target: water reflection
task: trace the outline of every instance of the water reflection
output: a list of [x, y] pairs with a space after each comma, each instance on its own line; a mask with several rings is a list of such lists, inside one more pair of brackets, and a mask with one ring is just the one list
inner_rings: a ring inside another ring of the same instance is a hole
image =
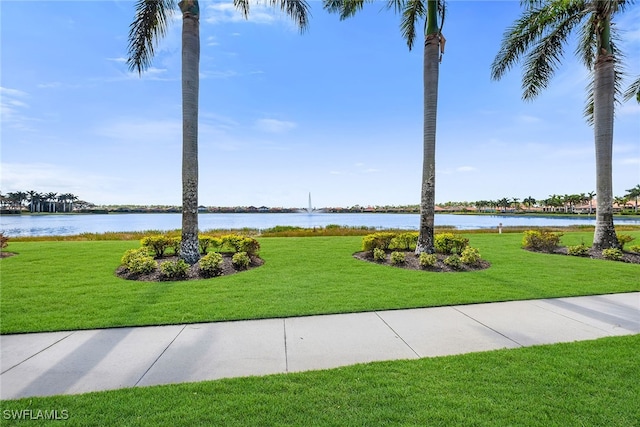
[[[0, 215], [0, 230], [9, 236], [27, 236], [72, 235], [84, 233], [97, 233], [154, 230], [163, 231], [179, 229], [181, 225], [181, 215], [176, 213], [168, 214], [152, 214], [40, 215]], [[249, 228], [261, 230], [278, 226], [295, 226], [309, 228], [333, 225], [356, 227], [372, 227], [378, 229], [401, 229], [418, 230], [420, 217], [416, 214], [388, 214], [378, 213], [372, 214], [292, 213], [249, 213], [247, 214], [199, 214], [199, 228], [204, 231], [214, 229], [234, 229]], [[595, 217], [548, 217], [488, 215], [467, 215], [437, 214], [434, 221], [437, 226], [453, 226], [460, 230], [484, 228], [497, 228], [501, 222], [504, 227], [515, 226], [533, 227], [545, 226], [595, 225]], [[616, 218], [615, 224], [627, 224], [640, 225], [640, 218]]]

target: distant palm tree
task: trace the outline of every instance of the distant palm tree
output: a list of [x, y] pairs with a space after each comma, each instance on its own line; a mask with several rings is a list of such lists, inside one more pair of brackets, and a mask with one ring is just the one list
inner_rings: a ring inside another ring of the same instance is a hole
[[[198, 111], [200, 46], [199, 23], [199, 2], [195, 0], [184, 0], [177, 3], [183, 15], [182, 40], [182, 102], [183, 124], [182, 180], [182, 234], [180, 252], [180, 257], [189, 264], [195, 264], [200, 258], [198, 239]], [[154, 54], [154, 47], [160, 37], [165, 35], [169, 18], [176, 6], [175, 0], [138, 0], [135, 7], [136, 13], [129, 34], [129, 51], [128, 64], [130, 69], [141, 73], [149, 67]], [[279, 5], [281, 9], [294, 19], [300, 29], [304, 30], [308, 24], [308, 6], [305, 0], [267, 0], [271, 6]], [[234, 4], [246, 18], [249, 13], [249, 0], [234, 0]]]
[[530, 211], [531, 209], [531, 207], [536, 203], [536, 199], [530, 196], [523, 200], [523, 203], [527, 206]]
[[[434, 253], [435, 181], [435, 163], [436, 129], [439, 71], [439, 65], [444, 48], [445, 40], [441, 32], [445, 14], [445, 0], [387, 0], [387, 8], [393, 8], [402, 15], [401, 27], [402, 35], [411, 51], [420, 23], [424, 19], [424, 30], [425, 34], [423, 60], [423, 163], [421, 193], [419, 236], [415, 252], [417, 253]], [[376, 0], [324, 0], [324, 8], [330, 12], [339, 13], [342, 20], [350, 17], [363, 8], [364, 3]]]
[[639, 184], [634, 187], [625, 191], [627, 191], [626, 197], [630, 199], [635, 199], [635, 213], [638, 213], [638, 201], [640, 197], [640, 184]]
[[613, 220], [612, 150], [613, 138], [614, 106], [622, 75], [619, 61], [622, 57], [614, 43], [616, 30], [612, 24], [612, 18], [632, 2], [629, 0], [523, 0], [524, 13], [505, 34], [501, 48], [492, 65], [492, 78], [498, 80], [524, 56], [523, 97], [526, 101], [535, 98], [547, 85], [560, 62], [564, 45], [575, 28], [581, 24], [580, 40], [576, 52], [584, 64], [592, 73], [593, 78], [589, 93], [589, 101], [585, 110], [589, 123], [593, 124], [596, 156], [596, 190], [598, 194], [593, 248], [600, 249], [620, 247], [615, 231]]

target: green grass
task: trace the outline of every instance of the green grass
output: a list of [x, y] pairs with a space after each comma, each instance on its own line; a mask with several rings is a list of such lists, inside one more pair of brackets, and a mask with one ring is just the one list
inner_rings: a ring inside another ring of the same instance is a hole
[[[2, 334], [11, 333], [249, 319], [420, 307], [539, 298], [640, 291], [639, 265], [528, 252], [520, 249], [522, 234], [469, 234], [470, 244], [479, 248], [482, 256], [493, 264], [488, 270], [466, 273], [434, 273], [381, 266], [356, 260], [351, 255], [361, 248], [361, 237], [261, 238], [261, 255], [266, 262], [262, 267], [230, 276], [198, 281], [170, 282], [138, 282], [119, 279], [114, 273], [125, 250], [139, 246], [137, 241], [10, 242], [7, 249], [19, 255], [0, 260]], [[565, 233], [563, 244], [591, 243], [592, 232]], [[640, 232], [628, 232], [639, 240]]]
[[[329, 370], [261, 377], [241, 378], [186, 384], [125, 389], [80, 395], [22, 399], [1, 402], [3, 425], [10, 425], [11, 411], [67, 411], [68, 419], [60, 425], [80, 426], [97, 425], [122, 426], [382, 426], [388, 425], [443, 426], [609, 426], [637, 426], [640, 419], [638, 369], [637, 356], [640, 351], [640, 335], [564, 344], [560, 344], [418, 360], [374, 363]], [[43, 425], [44, 421], [15, 421], [15, 425]]]

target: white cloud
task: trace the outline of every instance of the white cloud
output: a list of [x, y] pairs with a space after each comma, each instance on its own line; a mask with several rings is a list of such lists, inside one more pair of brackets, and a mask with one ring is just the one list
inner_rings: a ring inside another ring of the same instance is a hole
[[256, 127], [260, 130], [265, 132], [276, 133], [283, 133], [294, 129], [297, 125], [293, 122], [274, 119], [259, 119], [256, 123]]
[[32, 130], [29, 124], [35, 120], [24, 115], [24, 111], [30, 107], [23, 99], [28, 97], [27, 93], [20, 90], [0, 87], [0, 112], [1, 121], [4, 126], [8, 126], [15, 129], [26, 130]]
[[516, 122], [525, 124], [529, 124], [540, 123], [542, 120], [538, 117], [537, 117], [530, 115], [525, 114], [521, 114], [516, 117]]
[[142, 141], [152, 143], [157, 146], [161, 144], [180, 144], [182, 140], [182, 122], [179, 120], [158, 120], [136, 119], [127, 118], [125, 119], [118, 119], [110, 123], [106, 123], [94, 130], [97, 134], [123, 143], [134, 141], [138, 142]]
[[106, 58], [107, 61], [110, 61], [120, 63], [125, 63], [127, 62], [127, 58], [123, 57], [118, 57], [116, 58]]
[[[263, 3], [253, 2], [250, 3], [248, 18], [243, 17], [242, 13], [230, 2], [219, 3], [215, 2], [207, 5], [204, 12], [204, 22], [211, 24], [215, 24], [227, 22], [247, 22], [256, 24], [269, 25], [281, 22], [287, 25], [291, 25], [285, 14], [279, 10]], [[233, 33], [232, 35], [239, 35], [239, 33]]]
[[478, 170], [474, 167], [470, 166], [462, 166], [455, 169], [459, 172], [470, 172]]
[[105, 176], [92, 175], [73, 169], [68, 169], [62, 166], [45, 163], [2, 163], [2, 175], [1, 179], [3, 191], [9, 192], [14, 191], [28, 191], [32, 190], [40, 192], [70, 192], [82, 197], [80, 191], [84, 188], [88, 189], [94, 186], [99, 187], [113, 178]]

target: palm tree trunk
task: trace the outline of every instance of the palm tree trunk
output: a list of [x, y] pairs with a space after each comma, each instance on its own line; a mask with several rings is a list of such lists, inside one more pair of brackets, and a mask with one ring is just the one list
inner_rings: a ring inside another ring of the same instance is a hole
[[434, 253], [434, 226], [435, 204], [435, 164], [436, 130], [440, 48], [440, 41], [439, 32], [429, 34], [425, 37], [423, 74], [424, 94], [423, 148], [423, 166], [421, 196], [419, 236], [415, 252], [417, 254], [424, 252], [429, 253]]
[[596, 206], [596, 224], [594, 236], [593, 249], [621, 248], [615, 232], [613, 220], [612, 156], [615, 90], [615, 58], [612, 51], [610, 37], [610, 17], [603, 13], [601, 23], [601, 29], [599, 33], [597, 55], [594, 67], [594, 91], [593, 95], [594, 121], [594, 133], [596, 160], [596, 192], [598, 196]]
[[200, 41], [199, 32], [199, 6], [197, 1], [181, 1], [179, 5], [183, 15], [182, 44], [182, 89], [183, 131], [182, 182], [182, 234], [180, 252], [180, 257], [191, 266], [199, 260], [198, 229], [198, 108], [199, 74]]

